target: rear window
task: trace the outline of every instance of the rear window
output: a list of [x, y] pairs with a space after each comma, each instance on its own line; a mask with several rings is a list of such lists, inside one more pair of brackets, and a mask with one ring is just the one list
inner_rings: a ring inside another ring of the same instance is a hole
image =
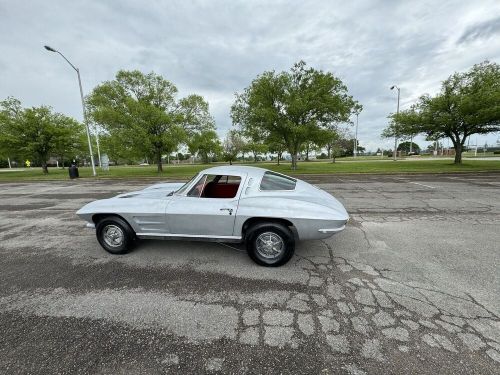
[[290, 177], [271, 172], [265, 172], [260, 185], [260, 190], [266, 191], [275, 190], [295, 190], [296, 180]]

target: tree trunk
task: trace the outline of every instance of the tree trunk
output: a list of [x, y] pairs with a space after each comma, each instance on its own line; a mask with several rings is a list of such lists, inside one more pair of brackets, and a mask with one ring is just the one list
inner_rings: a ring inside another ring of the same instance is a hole
[[232, 164], [232, 159], [230, 157], [229, 162], [231, 166]]
[[306, 147], [306, 156], [305, 160], [308, 161], [309, 161], [309, 144], [307, 144]]
[[158, 147], [156, 151], [157, 167], [157, 172], [159, 173], [163, 172], [162, 162], [161, 157], [161, 149], [159, 148]]
[[462, 156], [463, 146], [461, 142], [452, 142], [454, 143], [455, 153], [454, 163], [457, 164], [461, 164], [462, 162]]
[[327, 158], [330, 159], [331, 157], [331, 147], [332, 149], [331, 145], [327, 145]]
[[49, 173], [48, 171], [48, 167], [46, 162], [42, 162], [42, 169], [44, 174], [48, 174]]
[[296, 170], [297, 168], [297, 154], [296, 152], [292, 152], [291, 158], [292, 160], [292, 170]]
[[280, 165], [281, 153], [282, 152], [278, 152], [277, 155], [277, 165]]
[[257, 160], [257, 153], [255, 152], [253, 153], [254, 157], [254, 161], [256, 164]]

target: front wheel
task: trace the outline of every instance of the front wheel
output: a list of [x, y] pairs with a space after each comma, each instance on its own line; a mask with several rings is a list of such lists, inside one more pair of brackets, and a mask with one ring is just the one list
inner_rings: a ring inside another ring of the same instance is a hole
[[288, 262], [294, 253], [295, 247], [295, 242], [293, 234], [289, 228], [283, 225], [275, 223], [261, 223], [251, 228], [246, 237], [247, 251], [251, 259], [260, 265], [271, 267], [275, 267], [280, 266]]
[[96, 233], [97, 239], [101, 246], [107, 251], [112, 254], [126, 254], [132, 247], [135, 234], [128, 224], [122, 219], [118, 217], [112, 216], [104, 218], [97, 223], [96, 228]]

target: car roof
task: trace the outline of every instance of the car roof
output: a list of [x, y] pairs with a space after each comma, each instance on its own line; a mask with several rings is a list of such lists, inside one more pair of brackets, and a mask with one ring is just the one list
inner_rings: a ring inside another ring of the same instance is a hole
[[270, 170], [262, 168], [249, 166], [231, 165], [227, 165], [225, 166], [219, 166], [206, 169], [201, 171], [200, 173], [207, 174], [221, 175], [242, 174], [247, 174], [252, 177], [258, 177], [262, 175]]

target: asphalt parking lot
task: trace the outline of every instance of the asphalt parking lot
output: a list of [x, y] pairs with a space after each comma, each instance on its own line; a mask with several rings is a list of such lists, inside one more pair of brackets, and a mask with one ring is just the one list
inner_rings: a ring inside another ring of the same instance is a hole
[[87, 373], [91, 374], [178, 373], [255, 373], [362, 374], [399, 373], [499, 374], [500, 362], [500, 174], [365, 176], [310, 176], [306, 179], [340, 198], [352, 217], [345, 231], [325, 241], [300, 242], [295, 256], [285, 267], [270, 269], [254, 265], [240, 246], [201, 242], [143, 241], [135, 251], [123, 256], [112, 256], [101, 249], [93, 234], [75, 215], [76, 210], [89, 201], [145, 187], [150, 181], [102, 181], [0, 183], [0, 373]]

